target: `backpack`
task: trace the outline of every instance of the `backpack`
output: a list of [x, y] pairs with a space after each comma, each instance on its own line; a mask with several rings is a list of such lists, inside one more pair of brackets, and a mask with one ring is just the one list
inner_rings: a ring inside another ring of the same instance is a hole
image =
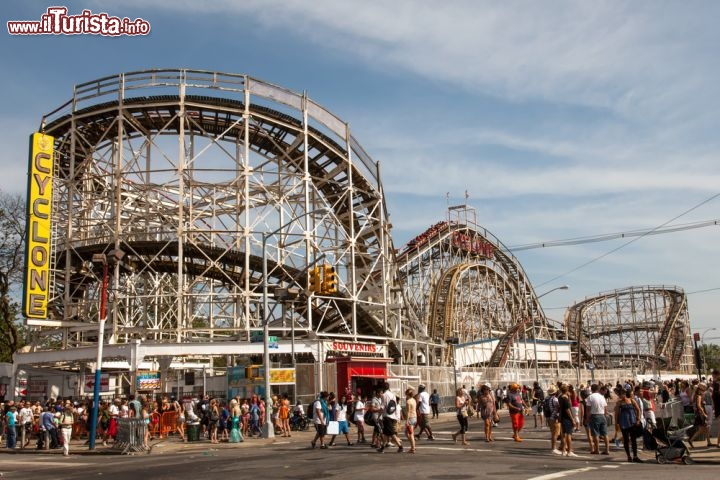
[[542, 388], [537, 388], [535, 394], [536, 392], [536, 396], [539, 403], [540, 402], [544, 401], [545, 396], [543, 391]]
[[110, 418], [109, 409], [105, 409], [101, 411], [100, 419], [100, 423], [103, 429], [107, 429], [109, 425]]
[[552, 415], [552, 401], [553, 397], [551, 396], [546, 396], [542, 404], [543, 414], [546, 418], [550, 418]]
[[376, 425], [374, 415], [372, 411], [369, 410], [368, 409], [364, 415], [364, 420], [365, 424], [366, 424], [373, 427]]
[[385, 414], [388, 415], [394, 415], [396, 411], [397, 407], [396, 401], [394, 400], [390, 400], [386, 406], [385, 409]]
[[314, 415], [314, 407], [313, 409], [314, 402], [311, 402], [308, 407], [307, 413], [306, 417], [309, 419], [313, 419]]

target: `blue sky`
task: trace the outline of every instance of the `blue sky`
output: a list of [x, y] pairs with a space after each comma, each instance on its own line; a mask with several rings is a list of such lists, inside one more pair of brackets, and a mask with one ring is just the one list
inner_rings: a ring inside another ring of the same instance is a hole
[[[145, 37], [55, 36], [0, 36], [0, 143], [0, 190], [24, 193], [28, 135], [38, 127], [42, 115], [69, 99], [73, 85], [120, 72], [163, 67], [200, 69], [242, 73], [307, 94], [350, 124], [356, 138], [381, 167], [397, 247], [444, 217], [449, 192], [451, 204], [463, 203], [466, 190], [479, 222], [509, 246], [657, 227], [679, 216], [670, 226], [720, 218], [719, 198], [692, 209], [720, 192], [720, 56], [719, 3], [667, 1], [451, 1], [337, 1], [321, 0], [113, 1], [63, 2], [71, 15], [83, 10], [149, 21], [152, 31]], [[520, 251], [516, 253], [539, 294], [565, 283], [571, 288], [542, 298], [550, 317], [561, 320], [564, 307], [597, 293], [634, 285], [678, 285], [688, 292], [692, 327], [702, 331], [717, 326], [706, 338], [720, 337], [717, 307], [720, 296], [718, 226], [642, 238], [582, 268], [574, 269], [623, 245], [627, 240]], [[2, 20], [38, 20], [47, 8], [59, 2], [1, 2]]]

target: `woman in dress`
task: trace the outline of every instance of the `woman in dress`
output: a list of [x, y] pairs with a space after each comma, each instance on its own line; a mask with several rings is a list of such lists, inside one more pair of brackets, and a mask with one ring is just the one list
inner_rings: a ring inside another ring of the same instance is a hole
[[462, 445], [470, 445], [467, 441], [466, 434], [468, 427], [468, 417], [467, 406], [468, 398], [466, 397], [462, 388], [458, 388], [456, 392], [455, 405], [457, 415], [457, 419], [460, 426], [459, 430], [451, 435], [456, 444], [458, 435], [461, 437]]
[[406, 417], [406, 437], [410, 443], [409, 453], [415, 453], [416, 449], [416, 440], [415, 438], [414, 429], [417, 424], [417, 403], [415, 399], [415, 392], [413, 388], [407, 388], [405, 392], [406, 400], [406, 408], [407, 412]]
[[492, 428], [496, 413], [495, 401], [490, 388], [486, 385], [482, 385], [478, 397], [478, 404], [479, 414], [484, 422], [485, 442], [494, 442], [492, 434]]
[[229, 426], [230, 430], [229, 439], [229, 443], [238, 443], [244, 441], [240, 431], [241, 427], [241, 416], [242, 416], [240, 407], [234, 398], [230, 403], [230, 415]]

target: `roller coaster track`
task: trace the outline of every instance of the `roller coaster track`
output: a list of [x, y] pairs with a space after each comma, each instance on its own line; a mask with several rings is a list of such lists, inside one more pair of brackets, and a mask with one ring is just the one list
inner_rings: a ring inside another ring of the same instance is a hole
[[[527, 321], [522, 318], [535, 318], [537, 330], [533, 335], [554, 340], [554, 334], [548, 327], [546, 319], [535, 294], [517, 259], [510, 255], [497, 239], [485, 230], [462, 222], [437, 225], [421, 236], [421, 240], [412, 242], [398, 255], [399, 269], [406, 277], [416, 275], [423, 277], [431, 276], [434, 280], [428, 290], [428, 313], [427, 331], [430, 338], [443, 341], [457, 336], [460, 343], [478, 339], [466, 337], [457, 317], [457, 299], [462, 295], [477, 295], [481, 292], [467, 292], [467, 286], [460, 287], [462, 279], [470, 272], [479, 272], [492, 287], [485, 295], [494, 295], [492, 302], [508, 313], [508, 319], [489, 318], [482, 315], [474, 321], [484, 324], [485, 339], [501, 334], [511, 345]], [[504, 366], [508, 359], [508, 353], [502, 351], [510, 347], [501, 341], [488, 366]], [[430, 271], [421, 274], [425, 264], [430, 265]]]
[[499, 342], [492, 354], [488, 364], [491, 367], [503, 367], [507, 362], [511, 347], [518, 337], [520, 332], [531, 322], [528, 320], [524, 320], [516, 324], [501, 337]]
[[675, 291], [671, 293], [673, 300], [667, 319], [662, 328], [660, 337], [657, 342], [655, 355], [659, 358], [665, 358], [669, 368], [676, 369], [680, 366], [680, 362], [683, 354], [686, 347], [685, 343], [686, 333], [683, 328], [682, 317], [687, 307], [687, 298], [685, 294], [680, 292]]
[[[331, 249], [343, 275], [338, 293], [317, 297], [310, 308], [317, 312], [317, 333], [392, 336], [391, 325], [377, 313], [386, 302], [386, 282], [397, 284], [388, 266], [392, 245], [378, 167], [350, 133], [347, 124], [307, 97], [245, 75], [191, 70], [152, 70], [107, 77], [76, 86], [72, 99], [43, 118], [43, 132], [55, 137], [58, 185], [54, 201], [54, 239], [51, 286], [54, 290], [50, 307], [55, 319], [94, 318], [91, 310], [76, 308], [81, 301], [90, 306], [97, 302], [87, 295], [97, 294], [97, 278], [80, 275], [79, 262], [89, 262], [93, 253], [106, 253], [113, 246], [129, 250], [127, 260], [135, 263], [135, 273], [121, 272], [121, 276], [151, 273], [182, 278], [169, 286], [177, 289], [175, 304], [180, 306], [185, 284], [227, 285], [224, 296], [237, 295], [240, 302], [258, 302], [262, 260], [257, 252], [260, 234], [292, 218], [305, 229], [303, 213], [322, 206], [331, 209], [323, 224], [330, 225], [315, 250]], [[283, 262], [283, 239], [272, 240], [268, 259], [269, 277], [280, 283], [291, 281], [307, 288], [307, 274]], [[252, 315], [257, 323], [257, 305], [226, 313], [231, 319]], [[176, 137], [174, 150], [166, 151], [165, 135]], [[155, 296], [166, 295], [172, 304], [173, 293], [156, 291]], [[171, 336], [177, 327], [167, 324], [166, 330]], [[186, 321], [178, 309], [176, 322]]]
[[[589, 361], [593, 359], [614, 358], [621, 359], [640, 357], [650, 364], [654, 364], [660, 367], [680, 370], [688, 366], [683, 363], [689, 347], [687, 340], [689, 328], [687, 320], [687, 298], [683, 291], [676, 287], [664, 287], [641, 286], [607, 292], [595, 297], [589, 298], [570, 307], [566, 313], [566, 325], [568, 337], [580, 343], [581, 361]], [[593, 351], [594, 341], [606, 345], [603, 351]], [[635, 351], [631, 352], [622, 349], [625, 343], [635, 344]], [[633, 338], [636, 340], [626, 342], [623, 338]]]

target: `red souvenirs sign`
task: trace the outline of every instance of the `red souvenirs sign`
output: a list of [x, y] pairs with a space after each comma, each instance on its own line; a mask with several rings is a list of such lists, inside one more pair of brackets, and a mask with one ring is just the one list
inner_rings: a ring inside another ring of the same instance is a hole
[[331, 342], [324, 342], [324, 347], [327, 352], [331, 352], [355, 354], [371, 354], [384, 356], [386, 352], [386, 346], [370, 343], [349, 342], [337, 341], [333, 341]]

